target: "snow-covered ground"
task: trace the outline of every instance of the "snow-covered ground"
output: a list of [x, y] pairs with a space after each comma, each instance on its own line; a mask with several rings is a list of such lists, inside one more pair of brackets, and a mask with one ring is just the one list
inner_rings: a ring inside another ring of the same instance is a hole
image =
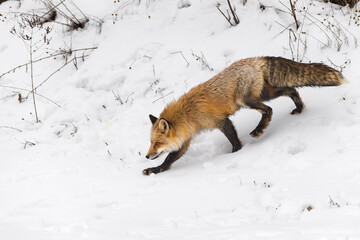
[[[103, 1], [73, 0], [90, 20], [84, 29], [70, 31], [56, 23], [50, 35], [52, 42], [34, 55], [39, 58], [59, 48], [98, 48], [85, 51], [86, 60], [78, 59], [77, 71], [72, 63], [55, 74], [38, 89], [36, 99], [40, 123], [36, 123], [31, 94], [27, 101], [18, 102], [19, 92], [24, 98], [28, 93], [24, 89], [32, 90], [28, 68], [22, 68], [0, 77], [0, 240], [101, 239], [319, 239], [360, 239], [360, 49], [357, 45], [360, 35], [357, 10], [309, 0], [299, 0], [296, 4], [297, 17], [301, 28], [296, 30], [293, 18], [290, 13], [289, 2], [284, 0], [250, 1], [244, 6], [241, 1], [233, 1], [241, 23], [232, 28], [216, 7], [216, 0]], [[260, 119], [260, 114], [252, 110], [241, 110], [231, 117], [244, 146], [239, 152], [231, 153], [231, 145], [219, 131], [202, 133], [193, 142], [188, 152], [167, 171], [157, 175], [142, 176], [143, 168], [160, 165], [164, 157], [149, 162], [145, 157], [149, 144], [150, 122], [148, 114], [159, 115], [166, 105], [196, 85], [207, 80], [235, 61], [247, 57], [268, 55], [285, 57], [306, 62], [323, 62], [341, 70], [350, 83], [339, 87], [298, 89], [307, 109], [296, 117], [289, 114], [294, 107], [290, 98], [279, 98], [268, 103], [274, 110], [273, 118], [264, 135], [257, 139], [248, 136]], [[0, 5], [0, 74], [29, 61], [29, 55], [23, 41], [9, 32], [18, 20], [10, 12], [46, 12], [41, 1], [6, 1]], [[35, 87], [65, 62], [61, 57], [34, 64]], [[224, 12], [228, 9], [227, 2], [222, 0], [220, 7]]]

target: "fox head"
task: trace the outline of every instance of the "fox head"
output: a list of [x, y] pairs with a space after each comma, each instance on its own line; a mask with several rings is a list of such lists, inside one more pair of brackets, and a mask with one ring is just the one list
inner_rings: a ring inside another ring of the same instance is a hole
[[149, 115], [150, 119], [152, 123], [151, 136], [151, 144], [147, 154], [146, 158], [150, 159], [154, 159], [166, 152], [171, 152], [176, 151], [180, 148], [179, 143], [176, 137], [175, 133], [175, 128], [170, 122], [163, 118], [158, 119], [152, 115]]

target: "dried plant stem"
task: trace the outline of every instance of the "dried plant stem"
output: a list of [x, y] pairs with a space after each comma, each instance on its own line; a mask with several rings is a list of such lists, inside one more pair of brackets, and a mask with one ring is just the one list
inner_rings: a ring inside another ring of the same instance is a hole
[[0, 126], [0, 128], [5, 128], [15, 130], [19, 132], [21, 132], [23, 131], [19, 129], [14, 127], [6, 126]]
[[218, 5], [216, 6], [219, 11], [229, 23], [231, 26], [235, 26], [239, 24], [240, 22], [240, 21], [237, 15], [231, 5], [230, 0], [227, 0], [228, 5], [231, 13], [233, 17], [235, 24], [231, 22], [231, 18], [228, 9], [227, 12], [227, 17], [225, 14], [220, 8], [220, 3], [216, 4]]
[[230, 0], [227, 0], [230, 10], [233, 16], [234, 22], [235, 20], [236, 25], [240, 23], [239, 19], [237, 15], [233, 9], [231, 5]]
[[298, 30], [300, 26], [299, 25], [296, 15], [295, 11], [295, 7], [293, 3], [292, 4], [292, 0], [289, 0], [291, 9], [292, 15], [295, 21], [296, 27], [297, 31]]
[[[69, 50], [67, 53], [66, 51], [64, 52], [62, 51], [61, 53], [53, 54], [49, 56], [43, 57], [32, 61], [33, 64], [41, 61], [44, 60], [51, 58], [53, 58], [57, 56], [66, 55], [64, 54], [69, 54], [80, 51], [93, 50], [97, 49], [97, 47], [91, 47], [87, 48], [84, 48], [72, 50]], [[1, 74], [0, 77], [1, 78], [5, 75], [15, 71], [20, 68], [25, 67], [30, 65], [30, 62], [19, 65], [13, 68], [8, 71]]]
[[61, 2], [49, 9], [46, 13], [39, 17], [42, 18], [43, 18], [48, 14], [56, 9], [59, 5], [64, 4], [62, 3], [66, 0], [62, 0]]
[[74, 19], [79, 23], [77, 24], [81, 24], [81, 22], [79, 20], [72, 12], [66, 5], [66, 3], [65, 5], [63, 1], [62, 4], [69, 13], [71, 14], [72, 18], [69, 18], [72, 19], [73, 18]]
[[78, 6], [72, 1], [71, 2], [78, 10], [84, 17], [84, 18], [88, 20], [88, 18]]
[[[34, 16], [34, 14], [33, 13], [19, 12], [18, 12], [15, 11], [10, 13], [15, 14], [19, 14], [21, 16]], [[51, 22], [61, 25], [71, 27], [71, 25], [66, 23], [61, 22], [53, 20]], [[44, 24], [46, 21], [47, 20], [49, 19], [45, 17], [47, 15], [45, 14], [41, 15], [43, 16], [38, 16], [39, 18], [44, 20]], [[49, 10], [47, 13], [50, 12]]]
[[[24, 91], [28, 92], [30, 95], [31, 91], [30, 90], [22, 88], [11, 86], [4, 85], [0, 85], [0, 87], [12, 89]], [[49, 101], [50, 102], [51, 102], [60, 108], [62, 107], [59, 104], [45, 96], [35, 92], [36, 95], [45, 99]]]
[[31, 36], [29, 49], [30, 57], [30, 69], [31, 77], [32, 95], [34, 108], [36, 120], [37, 124], [39, 121], [37, 110], [35, 94], [34, 83], [33, 63], [33, 28], [31, 28]]
[[46, 82], [54, 75], [58, 72], [60, 71], [66, 66], [70, 63], [75, 61], [80, 58], [83, 59], [86, 57], [90, 56], [88, 55], [83, 55], [80, 57], [75, 57], [68, 61], [62, 66], [56, 70], [52, 73], [44, 80], [34, 88], [33, 87], [32, 93], [38, 89], [40, 87]]
[[176, 51], [178, 52], [174, 52], [170, 54], [181, 54], [184, 60], [186, 61], [188, 67], [190, 65], [188, 61], [183, 54], [182, 51]]
[[[328, 35], [322, 27], [318, 25], [315, 21], [319, 22], [320, 24], [324, 26], [324, 28], [329, 30], [332, 34], [336, 41], [337, 41], [338, 45], [341, 45], [342, 43], [342, 41], [332, 29], [325, 26], [319, 19], [312, 15], [308, 12], [305, 13], [307, 14], [299, 13], [303, 15], [304, 16], [306, 16], [306, 20], [307, 19], [314, 24], [324, 33], [327, 38], [329, 42], [332, 42], [332, 38]], [[313, 19], [315, 20], [312, 20]]]
[[[304, 48], [303, 51], [303, 56], [301, 56], [301, 61], [303, 60], [305, 54], [307, 49], [306, 38], [305, 36], [305, 42], [303, 42], [301, 38], [301, 34], [303, 33], [303, 29], [306, 16], [307, 12], [306, 13], [303, 18], [303, 22], [302, 22], [300, 31], [298, 31], [298, 38], [297, 55], [297, 61], [299, 61], [300, 60], [299, 58], [300, 54], [299, 52], [300, 46], [300, 42], [302, 43]], [[295, 16], [294, 6], [292, 6], [294, 18], [297, 23], [296, 14]], [[290, 4], [291, 2], [291, 0], [290, 0]], [[308, 4], [307, 8], [309, 6]]]
[[123, 105], [123, 101], [122, 101], [120, 96], [118, 92], [116, 93], [112, 90], [113, 95], [114, 93], [115, 99], [115, 100], [119, 101], [121, 105]]
[[169, 93], [153, 101], [152, 103], [156, 103], [155, 102], [168, 96], [173, 93], [175, 93], [173, 91]]

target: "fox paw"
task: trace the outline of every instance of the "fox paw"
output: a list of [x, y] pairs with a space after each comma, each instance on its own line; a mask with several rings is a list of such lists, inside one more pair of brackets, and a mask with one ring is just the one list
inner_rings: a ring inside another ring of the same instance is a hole
[[251, 136], [255, 138], [256, 138], [260, 137], [263, 133], [265, 131], [261, 130], [256, 130], [256, 129], [250, 133]]
[[299, 114], [303, 111], [304, 107], [299, 107], [301, 108], [296, 108], [293, 110], [292, 110], [291, 114], [294, 115]]
[[159, 167], [155, 167], [153, 168], [149, 168], [145, 169], [142, 171], [143, 175], [149, 175], [153, 173], [156, 174], [161, 172], [165, 170]]
[[241, 149], [242, 147], [242, 146], [240, 143], [239, 145], [233, 146], [232, 151], [233, 153]]

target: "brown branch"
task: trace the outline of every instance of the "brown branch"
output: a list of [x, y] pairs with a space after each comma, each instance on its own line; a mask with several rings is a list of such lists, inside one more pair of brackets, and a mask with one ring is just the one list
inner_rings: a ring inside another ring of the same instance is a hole
[[217, 6], [217, 8], [224, 17], [230, 24], [231, 26], [235, 26], [231, 21], [230, 16], [227, 17], [221, 9], [219, 8], [220, 4], [217, 4], [216, 8]]
[[[56, 10], [65, 18], [71, 22], [73, 22], [75, 24], [77, 23], [70, 17], [62, 11], [58, 8], [60, 7], [54, 5], [51, 1], [47, 0], [46, 1], [48, 2], [49, 6], [50, 6], [54, 9], [58, 9]], [[60, 3], [63, 4], [63, 1]]]
[[231, 5], [230, 0], [227, 0], [228, 5], [231, 13], [233, 17], [235, 24], [231, 22], [231, 18], [228, 10], [226, 10], [228, 16], [226, 16], [224, 12], [218, 7], [220, 7], [220, 3], [219, 2], [216, 6], [217, 8], [224, 17], [230, 24], [231, 26], [235, 26], [239, 24], [239, 22], [240, 22], [238, 17], [233, 8]]
[[[45, 17], [43, 16], [45, 16], [54, 10], [66, 0], [62, 0], [61, 2], [56, 5], [55, 5], [49, 9], [50, 10], [41, 16], [38, 17], [43, 18]], [[44, 1], [43, 3], [45, 4]]]
[[291, 9], [292, 15], [295, 21], [296, 27], [297, 31], [298, 30], [300, 26], [299, 25], [296, 15], [295, 11], [295, 7], [293, 3], [292, 4], [292, 0], [289, 0]]
[[236, 25], [240, 23], [238, 22], [240, 22], [238, 17], [234, 10], [233, 9], [231, 5], [230, 0], [227, 0], [230, 10], [233, 16], [234, 22], [235, 20]]
[[78, 18], [77, 20], [77, 18], [72, 12], [66, 5], [67, 4], [63, 3], [62, 4], [65, 8], [72, 16], [78, 23], [78, 25], [81, 24], [81, 20], [80, 22]]

